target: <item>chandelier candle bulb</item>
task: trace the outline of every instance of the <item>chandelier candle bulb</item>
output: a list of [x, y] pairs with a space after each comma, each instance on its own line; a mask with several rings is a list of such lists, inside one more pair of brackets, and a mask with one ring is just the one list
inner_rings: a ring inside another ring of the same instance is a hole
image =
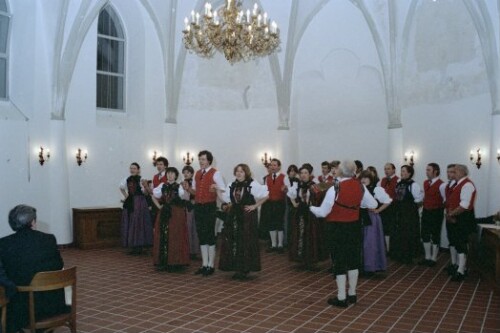
[[251, 9], [242, 8], [242, 1], [226, 0], [224, 6], [214, 8], [210, 2], [205, 2], [204, 12], [191, 11], [191, 23], [185, 21], [185, 28], [183, 32], [183, 43], [187, 50], [204, 58], [212, 58], [216, 52], [223, 53], [226, 59], [231, 64], [242, 61], [247, 61], [267, 56], [280, 50], [280, 38], [277, 24], [273, 20], [273, 25], [269, 25], [269, 16], [261, 10], [256, 3]]

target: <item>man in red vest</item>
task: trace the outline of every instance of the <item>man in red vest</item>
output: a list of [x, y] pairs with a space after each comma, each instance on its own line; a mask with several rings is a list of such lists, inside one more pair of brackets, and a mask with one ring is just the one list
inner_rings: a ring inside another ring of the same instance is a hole
[[[450, 255], [450, 263], [446, 269], [447, 273], [452, 276], [454, 275], [458, 266], [457, 264], [458, 260], [457, 252], [455, 247], [450, 241], [449, 235], [453, 233], [453, 227], [456, 225], [448, 222], [447, 220], [445, 224], [446, 228], [446, 237], [448, 240], [448, 244]], [[455, 164], [449, 164], [447, 167], [447, 177], [448, 181], [445, 188], [445, 200], [444, 204], [446, 212], [448, 211], [448, 200], [454, 187], [456, 186], [455, 173]]]
[[455, 169], [456, 186], [451, 191], [449, 198], [446, 199], [447, 213], [447, 223], [455, 224], [449, 235], [450, 243], [454, 245], [458, 254], [458, 266], [456, 271], [452, 277], [452, 281], [463, 281], [465, 277], [466, 267], [466, 259], [468, 251], [468, 237], [470, 232], [474, 230], [475, 224], [474, 206], [476, 194], [476, 189], [473, 183], [468, 177], [468, 169], [466, 165], [456, 164]]
[[318, 179], [320, 183], [333, 183], [334, 179], [334, 178], [331, 173], [331, 170], [332, 168], [330, 163], [326, 161], [325, 161], [321, 163], [321, 167], [322, 175], [319, 176]]
[[425, 259], [419, 262], [419, 265], [425, 265], [431, 267], [436, 266], [437, 257], [441, 236], [441, 231], [444, 215], [444, 205], [446, 184], [439, 178], [440, 172], [440, 168], [438, 164], [434, 163], [429, 163], [426, 168], [427, 181], [426, 179], [423, 184], [424, 192], [423, 209], [421, 221], [421, 236], [425, 252]]
[[266, 223], [268, 228], [271, 240], [271, 247], [266, 251], [273, 252], [283, 253], [284, 229], [284, 220], [286, 204], [286, 194], [287, 188], [285, 184], [285, 175], [280, 172], [281, 168], [281, 164], [280, 160], [273, 158], [270, 163], [270, 166], [272, 173], [267, 176], [265, 184], [268, 186], [269, 194], [269, 198], [265, 204], [266, 204], [268, 210]]
[[[390, 237], [393, 235], [396, 218], [396, 205], [390, 205], [386, 209], [381, 212], [381, 216], [385, 238], [386, 248], [387, 252], [390, 253]], [[396, 174], [396, 169], [394, 163], [386, 163], [384, 167], [384, 172], [386, 177], [380, 180], [378, 186], [384, 188], [388, 195], [394, 200], [396, 193], [396, 187], [399, 180], [398, 176]]]
[[[377, 202], [366, 188], [355, 178], [356, 166], [353, 161], [343, 161], [336, 172], [339, 178], [338, 191], [334, 185], [328, 190], [320, 207], [310, 206], [311, 212], [319, 218], [325, 218], [325, 234], [328, 246], [334, 257], [334, 272], [338, 289], [337, 297], [328, 299], [329, 305], [345, 308], [349, 303], [353, 304], [357, 302], [356, 289], [361, 261], [362, 231], [359, 216], [360, 207], [377, 209]], [[349, 286], [346, 296], [346, 284], [348, 280]]]
[[197, 171], [190, 187], [188, 182], [184, 182], [183, 186], [186, 190], [195, 195], [195, 206], [194, 210], [195, 220], [202, 258], [202, 266], [194, 273], [206, 276], [214, 274], [214, 267], [216, 251], [215, 250], [216, 239], [215, 234], [216, 212], [216, 204], [218, 195], [224, 191], [225, 185], [222, 176], [219, 171], [212, 167], [213, 157], [211, 152], [204, 150], [198, 154], [200, 169]]

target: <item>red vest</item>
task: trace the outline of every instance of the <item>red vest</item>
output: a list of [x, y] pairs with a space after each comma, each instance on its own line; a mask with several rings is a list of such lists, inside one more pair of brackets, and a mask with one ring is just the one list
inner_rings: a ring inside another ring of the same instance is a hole
[[284, 182], [285, 178], [284, 174], [280, 174], [276, 176], [276, 178], [273, 183], [273, 178], [272, 174], [266, 177], [266, 184], [268, 188], [269, 194], [269, 201], [280, 201], [285, 200], [285, 194], [282, 189], [285, 184]]
[[429, 181], [424, 181], [423, 185], [424, 189], [424, 193], [423, 208], [426, 209], [438, 209], [444, 207], [443, 203], [443, 199], [440, 191], [440, 187], [443, 182], [440, 178], [431, 185], [429, 185]]
[[[447, 197], [447, 208], [449, 212], [459, 207], [460, 203], [460, 196], [462, 188], [466, 183], [470, 183], [474, 185], [472, 181], [468, 178], [465, 178], [462, 182], [454, 187], [450, 195], [448, 199]], [[469, 207], [465, 208], [468, 210], [472, 210], [474, 209], [474, 205], [476, 193], [476, 191], [474, 188], [470, 202]]]
[[215, 191], [211, 192], [210, 189], [211, 185], [215, 183], [213, 177], [216, 171], [214, 168], [210, 168], [210, 170], [205, 173], [202, 178], [202, 169], [198, 170], [195, 175], [196, 188], [195, 203], [204, 204], [209, 203], [216, 202], [217, 198], [217, 192]]
[[332, 175], [328, 175], [325, 180], [324, 175], [320, 175], [318, 178], [319, 182], [322, 183], [324, 182], [329, 183], [333, 183], [334, 179]]
[[159, 174], [154, 175], [152, 182], [153, 184], [153, 188], [154, 188], [158, 187], [161, 183], [167, 183], [166, 171], [164, 175], [164, 176], [160, 178], [159, 175]]
[[449, 206], [448, 201], [449, 203], [449, 199], [453, 190], [456, 185], [456, 182], [452, 184], [451, 183], [450, 181], [449, 181], [445, 189], [445, 207], [448, 212], [449, 210]]
[[396, 195], [396, 188], [398, 181], [398, 176], [393, 176], [388, 182], [387, 177], [384, 177], [381, 181], [381, 187], [383, 187], [387, 193], [391, 198], [392, 199], [394, 199]]
[[330, 213], [325, 219], [330, 222], [355, 222], [359, 220], [359, 211], [361, 202], [364, 194], [362, 186], [358, 180], [354, 179], [349, 179], [339, 183], [339, 187], [333, 207]]

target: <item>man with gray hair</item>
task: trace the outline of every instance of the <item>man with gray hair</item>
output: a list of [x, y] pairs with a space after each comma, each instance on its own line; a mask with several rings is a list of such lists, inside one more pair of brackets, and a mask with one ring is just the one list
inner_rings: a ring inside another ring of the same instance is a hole
[[[6, 275], [15, 285], [29, 285], [35, 274], [39, 272], [63, 269], [63, 261], [60, 255], [54, 235], [43, 233], [35, 230], [37, 217], [35, 208], [25, 205], [18, 205], [9, 212], [9, 225], [15, 233], [0, 239], [0, 260], [3, 264]], [[69, 311], [65, 304], [64, 294], [62, 290], [41, 293], [35, 297], [36, 318], [41, 318]], [[16, 294], [11, 298], [7, 311], [7, 332], [16, 332], [28, 324], [28, 300], [26, 294]]]
[[[321, 218], [325, 217], [325, 227], [327, 246], [333, 254], [334, 262], [334, 272], [338, 289], [338, 296], [327, 300], [329, 305], [345, 308], [350, 303], [354, 305], [357, 301], [356, 289], [361, 261], [362, 232], [359, 216], [360, 208], [377, 208], [377, 202], [366, 188], [358, 180], [354, 179], [356, 167], [353, 161], [343, 161], [335, 172], [338, 178], [338, 186], [333, 186], [329, 188], [320, 207], [311, 206], [310, 209], [313, 214]], [[349, 283], [348, 292], [346, 296], [347, 279]]]
[[458, 255], [458, 267], [450, 280], [459, 282], [464, 280], [466, 268], [466, 260], [468, 252], [468, 236], [475, 226], [474, 206], [476, 194], [476, 189], [473, 183], [468, 177], [469, 172], [467, 166], [460, 164], [455, 164], [455, 174], [456, 184], [449, 195], [446, 199], [447, 216], [446, 214], [447, 223], [453, 225], [449, 230], [448, 236], [451, 244], [453, 244]]

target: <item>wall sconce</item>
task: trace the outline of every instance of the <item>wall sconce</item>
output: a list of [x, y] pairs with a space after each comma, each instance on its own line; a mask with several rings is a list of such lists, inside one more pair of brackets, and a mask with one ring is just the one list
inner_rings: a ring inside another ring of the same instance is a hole
[[80, 165], [87, 160], [88, 154], [86, 151], [83, 154], [83, 159], [82, 156], [82, 151], [79, 147], [77, 150], [76, 157], [76, 159], [78, 166], [82, 166]]
[[43, 167], [44, 162], [49, 160], [50, 158], [50, 150], [48, 149], [46, 149], [46, 154], [44, 157], [44, 150], [43, 146], [40, 146], [39, 154], [38, 154], [40, 166], [41, 164]]
[[409, 164], [409, 165], [413, 167], [415, 163], [414, 162], [414, 152], [412, 149], [412, 151], [405, 153], [404, 161]]
[[157, 152], [155, 149], [152, 156], [152, 162], [153, 166], [156, 166]]
[[194, 159], [190, 154], [188, 151], [186, 154], [187, 155], [183, 157], [183, 162], [188, 166], [192, 164]]
[[500, 164], [500, 149], [498, 149], [497, 152], [497, 160]]
[[476, 165], [478, 169], [482, 166], [481, 157], [480, 148], [478, 148], [475, 154], [473, 150], [470, 151], [470, 161]]
[[261, 160], [263, 164], [266, 168], [268, 167], [272, 159], [271, 155], [269, 155], [269, 158], [267, 152], [265, 152], [263, 158], [262, 156]]

